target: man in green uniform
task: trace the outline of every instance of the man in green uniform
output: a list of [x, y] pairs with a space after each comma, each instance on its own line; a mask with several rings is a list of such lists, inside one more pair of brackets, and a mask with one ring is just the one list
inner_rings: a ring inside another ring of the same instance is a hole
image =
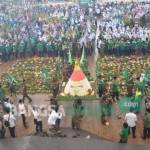
[[82, 103], [82, 101], [79, 97], [78, 99], [75, 99], [73, 106], [74, 113], [72, 119], [72, 128], [75, 129], [79, 130], [80, 128], [80, 123], [82, 118], [84, 114], [84, 107]]
[[44, 48], [44, 46], [42, 42], [38, 42], [37, 45], [38, 56], [41, 56], [39, 57], [43, 56]]
[[99, 76], [98, 85], [98, 93], [99, 97], [102, 97], [105, 91], [105, 85], [104, 80], [103, 80], [101, 75]]
[[47, 53], [49, 57], [52, 56], [52, 52], [53, 50], [51, 42], [48, 42], [46, 46], [47, 52]]
[[32, 99], [28, 96], [26, 82], [24, 78], [23, 81], [23, 99], [22, 97], [23, 103], [26, 97], [29, 101], [30, 104], [32, 101]]
[[144, 120], [144, 123], [143, 136], [144, 141], [146, 138], [150, 138], [150, 113], [146, 112], [146, 113], [143, 120]]
[[128, 124], [126, 123], [124, 123], [122, 128], [120, 132], [120, 139], [119, 143], [127, 143], [129, 133]]
[[18, 55], [18, 44], [19, 43], [15, 42], [13, 44], [13, 59], [17, 59]]
[[113, 101], [116, 101], [117, 100], [118, 102], [119, 98], [119, 83], [116, 76], [115, 78], [114, 76], [114, 79], [112, 83], [112, 89], [111, 87], [112, 91], [112, 95]]
[[3, 102], [5, 98], [5, 93], [4, 88], [3, 90], [1, 83], [0, 86], [0, 103], [4, 103]]
[[25, 58], [25, 43], [26, 42], [22, 41], [19, 43], [18, 54], [19, 52], [19, 57], [21, 58]]
[[12, 45], [11, 43], [7, 43], [5, 47], [7, 60], [10, 60], [12, 51], [13, 50]]

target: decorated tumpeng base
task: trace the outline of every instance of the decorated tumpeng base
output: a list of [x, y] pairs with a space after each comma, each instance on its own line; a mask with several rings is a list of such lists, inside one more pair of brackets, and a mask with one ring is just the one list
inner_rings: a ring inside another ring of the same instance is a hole
[[67, 95], [74, 96], [89, 96], [94, 95], [94, 91], [93, 91], [89, 81], [88, 80], [85, 75], [81, 68], [78, 59], [77, 61], [76, 59], [75, 64], [74, 70], [65, 87], [64, 92], [63, 94], [62, 92], [62, 95], [67, 96]]

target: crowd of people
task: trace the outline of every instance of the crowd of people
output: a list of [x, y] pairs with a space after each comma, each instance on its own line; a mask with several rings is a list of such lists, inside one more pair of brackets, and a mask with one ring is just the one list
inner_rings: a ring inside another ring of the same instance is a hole
[[[105, 125], [109, 125], [109, 119], [112, 114], [112, 106], [115, 101], [119, 106], [118, 100], [122, 101], [124, 100], [120, 97], [126, 97], [126, 103], [121, 105], [125, 105], [129, 110], [126, 112], [125, 117], [123, 122], [123, 126], [120, 132], [120, 143], [126, 143], [128, 142], [128, 138], [131, 131], [132, 129], [132, 137], [136, 139], [136, 130], [137, 122], [139, 122], [138, 118], [139, 114], [142, 110], [142, 105], [144, 100], [145, 109], [144, 111], [145, 115], [143, 118], [143, 133], [142, 137], [144, 140], [150, 138], [150, 98], [148, 93], [147, 95], [147, 91], [149, 88], [149, 84], [146, 84], [145, 81], [143, 74], [142, 73], [141, 77], [137, 77], [134, 81], [132, 78], [126, 78], [125, 86], [126, 92], [124, 96], [120, 93], [121, 84], [119, 82], [118, 78], [115, 76], [110, 87], [106, 86], [106, 82], [101, 74], [99, 77], [98, 82], [98, 89], [97, 87], [99, 98], [100, 96], [101, 112], [101, 123]], [[120, 112], [125, 110], [122, 110], [126, 108], [120, 108]], [[119, 120], [121, 117], [119, 112], [118, 117]], [[128, 103], [127, 99], [129, 99]]]
[[[79, 57], [81, 54], [83, 47], [86, 51], [87, 55], [91, 55], [97, 46], [100, 53], [120, 55], [126, 55], [139, 53], [146, 54], [150, 52], [150, 28], [148, 19], [150, 12], [150, 4], [145, 2], [141, 3], [140, 2], [120, 3], [111, 3], [90, 5], [87, 7], [82, 7], [74, 4], [68, 5], [51, 5], [47, 3], [39, 6], [35, 1], [33, 6], [27, 4], [24, 6], [4, 3], [0, 4], [0, 59], [3, 61], [38, 56], [42, 57], [47, 56], [62, 56], [65, 60], [70, 49], [73, 55]], [[131, 107], [129, 111], [125, 116], [123, 126], [120, 133], [120, 143], [127, 143], [129, 133], [132, 129], [132, 137], [136, 139], [136, 124], [138, 120], [137, 116], [140, 111], [140, 105], [147, 94], [149, 89], [150, 84], [148, 80], [146, 80], [146, 73], [135, 79], [135, 81], [131, 78], [125, 78], [126, 96], [129, 98], [133, 97], [138, 103], [139, 107], [135, 109]], [[97, 81], [97, 92], [100, 100], [101, 112], [101, 120], [103, 125], [109, 125], [107, 118], [107, 116], [111, 116], [111, 110], [112, 104], [120, 100], [120, 89], [121, 85], [116, 75], [113, 79], [109, 88], [101, 75]], [[5, 138], [5, 130], [8, 128], [12, 137], [16, 136], [15, 132], [17, 115], [16, 104], [5, 97], [3, 88], [0, 84], [0, 100], [3, 112], [4, 112], [0, 120], [0, 137]], [[36, 133], [43, 133], [43, 121], [41, 115], [43, 109], [32, 105], [32, 98], [28, 96], [26, 82], [24, 80], [22, 93], [23, 97], [17, 103], [18, 110], [25, 128], [28, 128], [26, 117], [27, 112], [24, 101], [27, 97], [32, 110]], [[53, 128], [55, 134], [60, 135], [60, 124], [61, 120], [65, 115], [65, 111], [62, 105], [59, 106], [56, 100], [52, 99], [51, 103], [52, 105], [47, 120], [47, 124]], [[77, 99], [73, 105], [74, 114], [72, 118], [72, 128], [79, 130], [81, 121], [83, 116], [84, 107], [82, 103], [81, 99]], [[146, 97], [145, 102], [145, 115], [143, 119], [143, 139], [150, 138], [150, 98]], [[56, 85], [53, 89], [53, 95], [55, 99], [59, 92], [59, 85]], [[13, 93], [13, 88], [9, 91]]]
[[76, 54], [78, 50], [76, 50], [82, 48], [85, 37], [91, 42], [95, 37], [94, 31], [90, 31], [87, 35], [87, 20], [86, 16], [89, 16], [86, 13], [86, 9], [80, 7], [75, 5], [68, 6], [54, 5], [44, 5], [38, 6], [40, 5], [35, 5], [31, 7], [22, 7], [20, 8], [16, 6], [10, 5], [1, 5], [1, 35], [0, 43], [1, 59], [5, 60], [9, 60], [12, 58], [23, 58], [27, 56], [43, 56], [47, 55], [52, 56], [57, 56], [66, 54], [69, 48]]
[[127, 55], [129, 54], [142, 53], [144, 54], [149, 52], [150, 44], [150, 31], [148, 19], [150, 13], [149, 11], [149, 7], [150, 7], [149, 3], [133, 3], [135, 2], [126, 4], [124, 3], [107, 5], [105, 6], [101, 6], [102, 10], [101, 12], [102, 16], [102, 18], [100, 24], [100, 40], [105, 43], [105, 49], [107, 54]]
[[[61, 120], [65, 117], [65, 110], [63, 106], [64, 105], [59, 105], [57, 100], [55, 98], [51, 98], [50, 103], [48, 107], [45, 107], [37, 105], [33, 105], [33, 103], [26, 103], [23, 99], [19, 99], [19, 101], [18, 102], [14, 104], [14, 101], [10, 98], [5, 98], [1, 104], [1, 109], [0, 128], [0, 138], [5, 138], [6, 136], [6, 130], [8, 129], [12, 138], [16, 138], [16, 129], [18, 126], [17, 121], [21, 116], [22, 122], [22, 126], [26, 129], [30, 127], [30, 123], [27, 121], [30, 116], [31, 119], [31, 115], [35, 126], [35, 135], [40, 136], [55, 136], [64, 137], [66, 136], [60, 129]], [[80, 130], [80, 123], [82, 119], [83, 115], [84, 107], [80, 98], [76, 98], [73, 104], [73, 110], [72, 123], [71, 125], [73, 130], [77, 131], [77, 132], [73, 137], [81, 136], [78, 132]], [[47, 118], [47, 125], [49, 126], [49, 130], [47, 132], [43, 126], [45, 126], [43, 123], [45, 118]]]
[[42, 5], [32, 5], [26, 4], [25, 6], [2, 3], [0, 6], [0, 26], [1, 30], [0, 35], [0, 55], [2, 60], [6, 61], [6, 60], [29, 57], [34, 56], [62, 56], [66, 57], [69, 48], [75, 56], [80, 56], [82, 47], [84, 46], [88, 55], [90, 55], [94, 50], [96, 46], [95, 42], [97, 33], [99, 37], [97, 41], [97, 47], [100, 49], [104, 49], [105, 54], [115, 54], [119, 55], [126, 54], [133, 54], [139, 52], [144, 54], [149, 52], [150, 44], [149, 40], [150, 34], [148, 18], [149, 16], [149, 10], [150, 4], [148, 3], [133, 2], [129, 3], [111, 3], [90, 5], [85, 7], [73, 4], [67, 5], [51, 5], [47, 3]]

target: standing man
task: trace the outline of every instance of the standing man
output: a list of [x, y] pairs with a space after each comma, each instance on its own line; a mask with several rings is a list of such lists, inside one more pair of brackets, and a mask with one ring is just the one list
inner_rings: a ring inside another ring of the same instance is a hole
[[59, 83], [55, 78], [53, 81], [53, 90], [52, 88], [53, 92], [52, 90], [53, 96], [53, 98], [56, 98], [59, 92]]
[[0, 86], [0, 103], [4, 103], [3, 102], [5, 98], [5, 93], [4, 88], [3, 90], [1, 83]]
[[104, 95], [105, 89], [105, 85], [104, 80], [103, 80], [101, 75], [99, 76], [98, 87], [98, 94], [100, 98]]
[[22, 97], [23, 103], [26, 97], [29, 101], [30, 104], [32, 101], [32, 99], [28, 96], [26, 83], [25, 84], [25, 79], [23, 79], [23, 99]]
[[84, 107], [82, 103], [82, 101], [79, 97], [78, 99], [75, 99], [73, 106], [74, 113], [72, 119], [72, 129], [80, 130], [80, 124], [84, 115]]
[[43, 109], [42, 109], [39, 107], [38, 106], [37, 113], [37, 125], [38, 133], [42, 133], [43, 131], [43, 126], [42, 113]]
[[62, 114], [58, 112], [57, 112], [56, 108], [52, 107], [52, 109], [48, 118], [48, 125], [52, 126], [52, 127], [54, 130], [54, 132], [58, 132], [59, 130], [60, 121], [62, 117]]
[[5, 127], [9, 128], [9, 131], [12, 138], [15, 138], [16, 137], [15, 133], [16, 119], [14, 115], [15, 114], [10, 113], [10, 109], [7, 109], [6, 112], [7, 113], [3, 116]]
[[25, 128], [27, 128], [26, 119], [26, 109], [24, 104], [22, 100], [19, 100], [18, 109], [19, 109], [19, 113], [22, 118], [22, 121]]
[[3, 118], [0, 117], [0, 139], [5, 138], [5, 134], [6, 132], [3, 122]]
[[127, 123], [124, 123], [122, 128], [120, 132], [120, 139], [119, 143], [127, 143], [128, 139], [128, 135], [129, 134], [128, 130], [129, 132], [128, 125]]
[[38, 120], [37, 122], [38, 116], [38, 111], [36, 106], [33, 106], [32, 112], [33, 114], [34, 122], [36, 133], [36, 135], [39, 131], [38, 126]]
[[134, 83], [132, 78], [130, 78], [127, 82], [126, 84], [127, 88], [127, 96], [129, 97], [133, 96]]
[[131, 106], [130, 111], [129, 113], [126, 113], [125, 118], [125, 122], [128, 124], [129, 128], [129, 134], [131, 129], [132, 131], [132, 137], [135, 138], [136, 138], [135, 131], [136, 133], [136, 128], [137, 118], [136, 114], [133, 112], [133, 108]]
[[150, 138], [150, 113], [148, 112], [146, 112], [143, 120], [144, 122], [143, 135], [143, 136], [144, 141], [146, 138]]
[[113, 81], [112, 84], [112, 95], [113, 101], [117, 101], [116, 100], [118, 101], [119, 99], [119, 81], [118, 81], [116, 76], [115, 76]]

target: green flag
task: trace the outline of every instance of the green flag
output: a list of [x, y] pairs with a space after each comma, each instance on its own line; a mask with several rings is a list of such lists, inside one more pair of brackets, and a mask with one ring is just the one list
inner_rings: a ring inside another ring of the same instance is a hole
[[43, 67], [41, 73], [42, 71], [42, 78], [45, 84], [47, 82], [48, 78], [48, 70], [46, 66]]
[[70, 49], [69, 48], [68, 57], [68, 63], [71, 64], [72, 64], [72, 58]]
[[80, 61], [81, 66], [84, 62], [85, 58], [85, 50], [83, 45], [82, 55]]

